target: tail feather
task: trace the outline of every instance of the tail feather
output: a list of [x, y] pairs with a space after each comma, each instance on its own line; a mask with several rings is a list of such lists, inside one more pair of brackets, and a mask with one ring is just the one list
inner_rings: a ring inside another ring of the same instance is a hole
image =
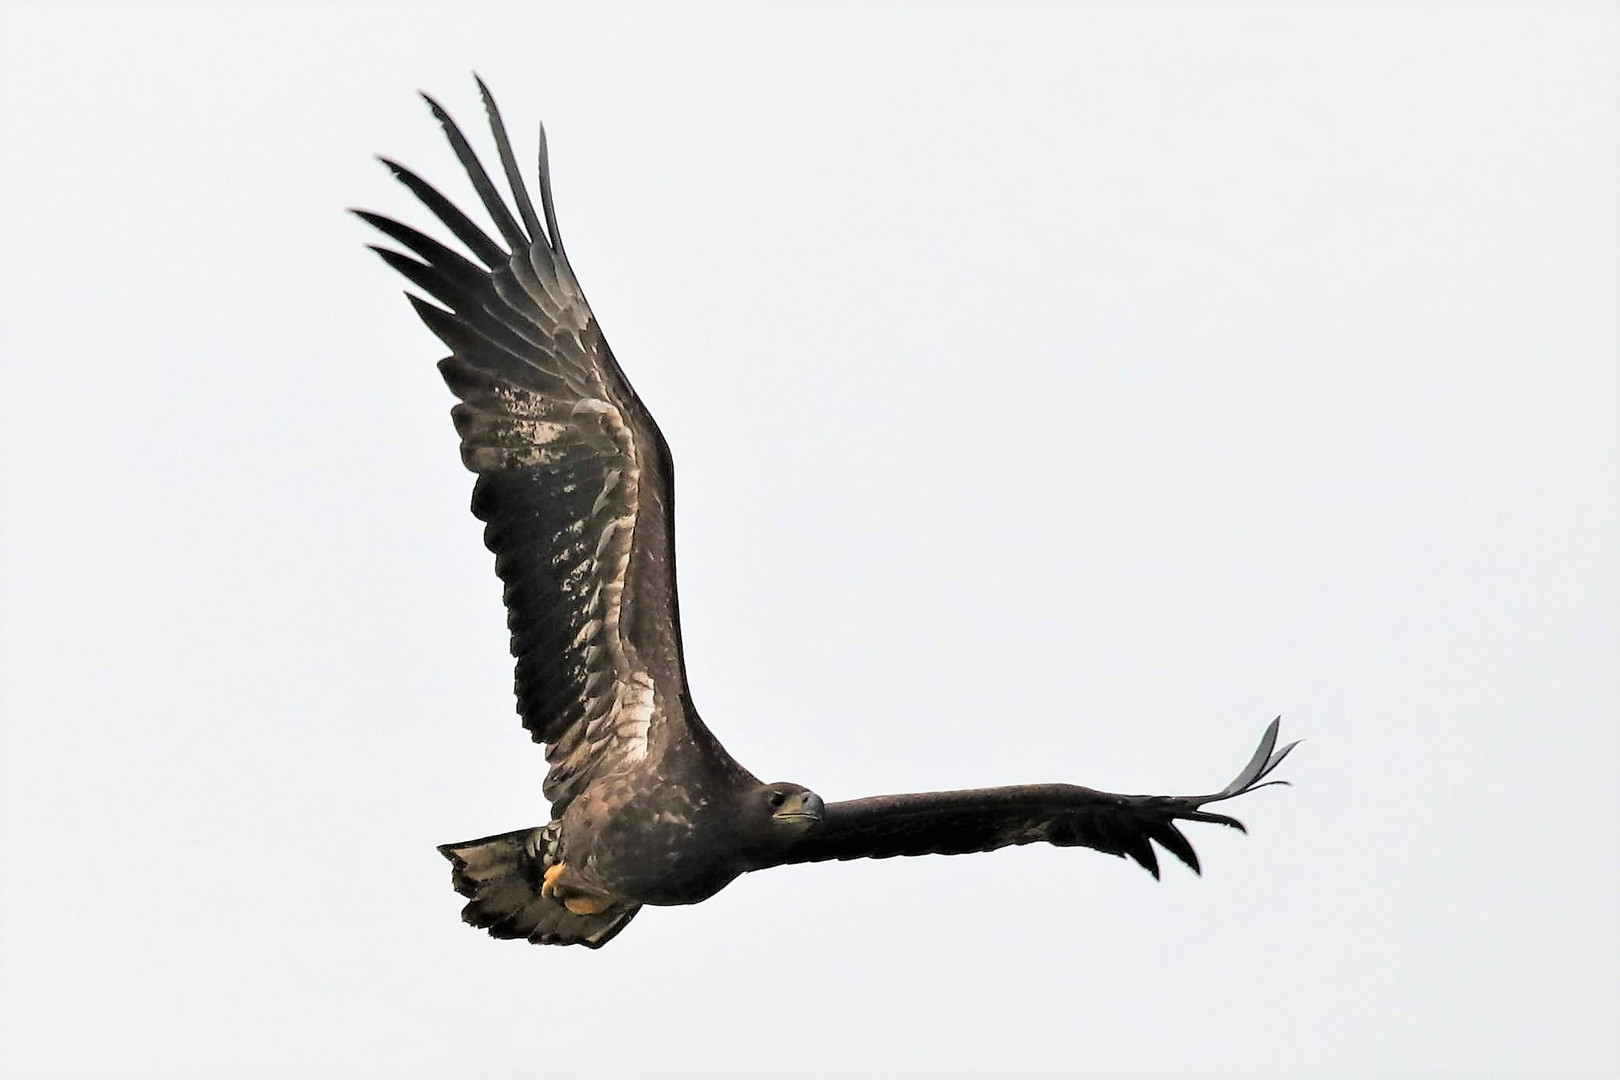
[[639, 910], [639, 905], [585, 916], [572, 913], [554, 898], [540, 896], [545, 872], [553, 863], [558, 827], [556, 822], [544, 827], [520, 830], [459, 843], [442, 845], [437, 849], [453, 863], [452, 884], [457, 892], [470, 899], [461, 912], [465, 922], [487, 930], [493, 937], [507, 939], [524, 938], [535, 944], [582, 944], [590, 948], [599, 948], [619, 932]]

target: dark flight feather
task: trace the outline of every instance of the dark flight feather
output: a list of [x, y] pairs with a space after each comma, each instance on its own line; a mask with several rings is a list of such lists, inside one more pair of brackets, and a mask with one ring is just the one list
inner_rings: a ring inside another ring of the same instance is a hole
[[478, 195], [501, 233], [513, 250], [524, 250], [532, 241], [520, 227], [491, 181], [485, 169], [458, 126], [435, 99], [423, 92], [422, 97], [443, 129], [454, 151], [470, 178]]
[[475, 80], [495, 138], [498, 154], [519, 211], [529, 235], [536, 238], [546, 235], [535, 214], [527, 189], [517, 165], [501, 115], [492, 95], [483, 80], [475, 75]]
[[412, 192], [474, 255], [491, 268], [502, 264], [507, 256], [505, 252], [449, 200], [411, 170], [385, 157], [378, 157], [394, 176]]
[[[475, 290], [488, 272], [444, 245], [413, 228], [371, 212], [355, 210], [357, 216], [401, 244], [448, 277], [455, 278], [466, 290]], [[383, 249], [368, 245], [371, 249], [380, 253]]]

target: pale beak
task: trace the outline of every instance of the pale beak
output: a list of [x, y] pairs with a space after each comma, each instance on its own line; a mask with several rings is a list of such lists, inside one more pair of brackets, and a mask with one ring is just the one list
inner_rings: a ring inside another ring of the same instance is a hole
[[818, 823], [824, 819], [825, 805], [821, 797], [812, 791], [789, 795], [773, 814], [773, 819], [793, 822]]

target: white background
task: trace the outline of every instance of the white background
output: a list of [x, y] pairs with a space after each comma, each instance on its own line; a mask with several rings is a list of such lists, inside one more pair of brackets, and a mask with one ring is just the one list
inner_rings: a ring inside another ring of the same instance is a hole
[[[3, 8], [0, 696], [0, 1068], [12, 1076], [1212, 1076], [1613, 1075], [1620, 1067], [1620, 801], [1616, 788], [1620, 671], [1620, 11], [1614, 4], [1222, 4], [1004, 7], [16, 5]], [[745, 879], [698, 908], [648, 911], [602, 952], [497, 942], [461, 925], [438, 844], [542, 822], [542, 760], [513, 715], [499, 589], [471, 515], [431, 339], [346, 204], [429, 220], [368, 155], [397, 155], [467, 203], [471, 194], [414, 91], [425, 87], [476, 128], [475, 68], [491, 82], [529, 159], [535, 119], [549, 123], [564, 239], [611, 343], [669, 437], [679, 466], [682, 602], [693, 692], [711, 727], [762, 777], [808, 782], [829, 798], [1032, 780], [1175, 794], [1223, 785], [1276, 712], [1303, 745], [1273, 788], [1237, 805], [1252, 835], [1194, 828], [1207, 876], [1042, 847], [977, 857], [793, 868]]]

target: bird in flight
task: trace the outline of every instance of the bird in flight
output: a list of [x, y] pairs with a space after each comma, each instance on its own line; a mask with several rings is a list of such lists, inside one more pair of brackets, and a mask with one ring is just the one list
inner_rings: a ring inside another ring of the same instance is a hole
[[467, 899], [462, 918], [498, 938], [601, 947], [645, 905], [684, 905], [704, 901], [743, 873], [794, 863], [986, 851], [1035, 842], [1084, 847], [1133, 860], [1158, 877], [1156, 843], [1196, 872], [1200, 863], [1178, 822], [1243, 825], [1203, 807], [1259, 788], [1294, 745], [1277, 748], [1278, 721], [1271, 722], [1251, 760], [1231, 783], [1213, 794], [1190, 796], [1119, 795], [1065, 783], [880, 796], [830, 803], [799, 783], [762, 782], [731, 756], [699, 718], [686, 683], [676, 593], [672, 460], [664, 438], [609, 349], [566, 257], [553, 204], [544, 130], [540, 131], [537, 214], [495, 103], [481, 79], [478, 84], [512, 202], [509, 206], [456, 123], [434, 99], [424, 96], [495, 226], [495, 239], [416, 173], [384, 157], [384, 164], [465, 248], [471, 259], [406, 224], [364, 210], [355, 213], [409, 252], [372, 248], [433, 302], [407, 294], [418, 315], [452, 352], [438, 367], [459, 403], [451, 410], [464, 464], [476, 475], [471, 504], [504, 586], [519, 715], [550, 763], [543, 790], [552, 807], [547, 824], [439, 847], [451, 863], [453, 887]]

